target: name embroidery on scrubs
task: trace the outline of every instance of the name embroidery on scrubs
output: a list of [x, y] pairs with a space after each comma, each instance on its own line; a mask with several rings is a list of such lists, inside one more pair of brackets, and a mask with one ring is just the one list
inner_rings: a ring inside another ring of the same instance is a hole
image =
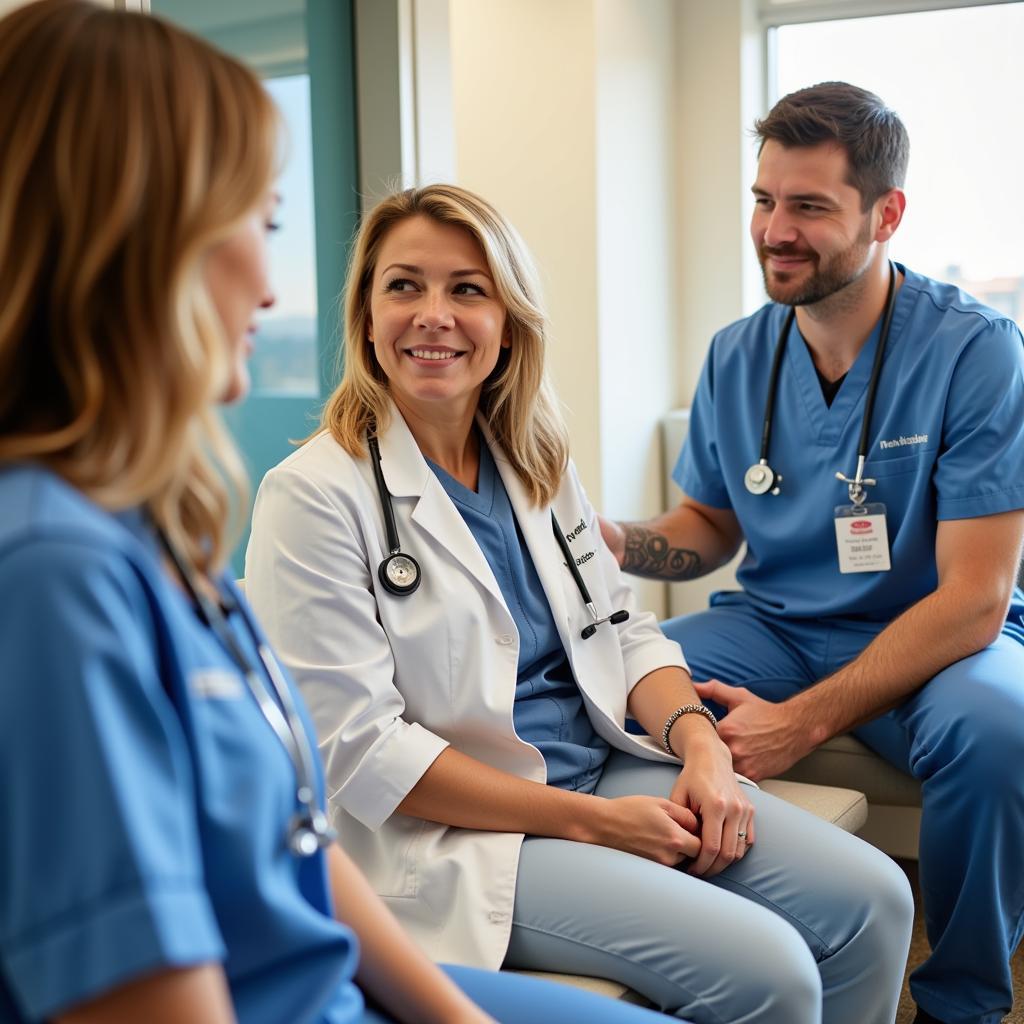
[[879, 441], [880, 448], [884, 450], [906, 446], [924, 444], [928, 442], [929, 434], [915, 434], [908, 436], [901, 436], [895, 439]]
[[190, 691], [196, 698], [233, 700], [240, 699], [244, 693], [242, 681], [237, 673], [222, 668], [207, 668], [194, 670], [189, 674], [188, 681]]

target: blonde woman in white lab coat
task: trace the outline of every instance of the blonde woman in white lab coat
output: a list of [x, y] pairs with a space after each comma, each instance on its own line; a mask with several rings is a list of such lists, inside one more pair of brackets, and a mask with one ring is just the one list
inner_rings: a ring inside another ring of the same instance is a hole
[[[311, 707], [326, 768], [331, 811], [343, 844], [412, 935], [436, 960], [572, 972], [615, 978], [639, 991], [667, 1013], [701, 1022], [891, 1024], [901, 983], [913, 908], [902, 872], [868, 845], [736, 779], [729, 754], [693, 689], [682, 653], [637, 605], [602, 537], [567, 453], [566, 434], [544, 375], [545, 324], [533, 267], [518, 235], [489, 204], [459, 187], [435, 185], [390, 196], [367, 217], [357, 239], [347, 285], [344, 378], [325, 408], [321, 431], [266, 476], [258, 495], [247, 561], [248, 596]], [[628, 714], [647, 734], [626, 732]]]

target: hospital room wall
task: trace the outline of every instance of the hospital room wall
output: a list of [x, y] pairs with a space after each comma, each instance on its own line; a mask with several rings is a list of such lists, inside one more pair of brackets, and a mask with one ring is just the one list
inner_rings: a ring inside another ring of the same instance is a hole
[[[553, 369], [557, 390], [568, 408], [573, 451], [585, 485], [600, 510], [621, 519], [643, 519], [661, 510], [666, 496], [659, 425], [666, 411], [690, 403], [712, 331], [742, 315], [750, 277], [745, 224], [754, 150], [745, 129], [760, 110], [760, 41], [751, 0], [545, 0], [450, 0], [450, 61], [458, 180], [493, 199], [519, 227], [541, 266], [553, 327]], [[640, 601], [660, 614], [667, 612], [666, 587], [640, 582]]]
[[[661, 492], [659, 417], [676, 401], [674, 352], [676, 254], [672, 228], [674, 207], [673, 0], [499, 0], [482, 4], [467, 0], [450, 3], [455, 134], [458, 180], [492, 199], [520, 229], [541, 267], [552, 324], [552, 369], [558, 393], [567, 408], [573, 453], [585, 486], [598, 508], [625, 519], [645, 516], [659, 508]], [[642, 584], [642, 603], [664, 609], [664, 587]]]

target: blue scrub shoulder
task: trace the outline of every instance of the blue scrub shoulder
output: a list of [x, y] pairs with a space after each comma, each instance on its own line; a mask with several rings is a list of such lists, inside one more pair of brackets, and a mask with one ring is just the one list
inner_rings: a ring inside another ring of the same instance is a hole
[[[323, 855], [297, 862], [284, 845], [285, 827], [295, 805], [295, 775], [288, 756], [262, 717], [234, 664], [163, 573], [155, 540], [137, 511], [110, 515], [49, 471], [31, 464], [0, 466], [0, 586], [5, 604], [0, 626], [7, 685], [0, 692], [0, 766], [10, 797], [0, 808], [0, 1019], [20, 1023], [43, 1019], [161, 967], [222, 962], [240, 1023], [265, 1024], [315, 1013], [318, 1024], [342, 1024], [360, 1018], [362, 999], [352, 982], [358, 948], [352, 932], [332, 919]], [[231, 624], [243, 646], [253, 640], [236, 616]]]

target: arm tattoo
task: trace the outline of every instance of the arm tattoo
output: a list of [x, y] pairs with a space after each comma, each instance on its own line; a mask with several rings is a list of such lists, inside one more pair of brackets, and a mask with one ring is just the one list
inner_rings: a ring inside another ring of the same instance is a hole
[[625, 526], [625, 554], [622, 568], [626, 572], [647, 578], [674, 581], [690, 580], [701, 576], [706, 570], [698, 552], [688, 549], [671, 547], [665, 536], [641, 526], [631, 524]]

